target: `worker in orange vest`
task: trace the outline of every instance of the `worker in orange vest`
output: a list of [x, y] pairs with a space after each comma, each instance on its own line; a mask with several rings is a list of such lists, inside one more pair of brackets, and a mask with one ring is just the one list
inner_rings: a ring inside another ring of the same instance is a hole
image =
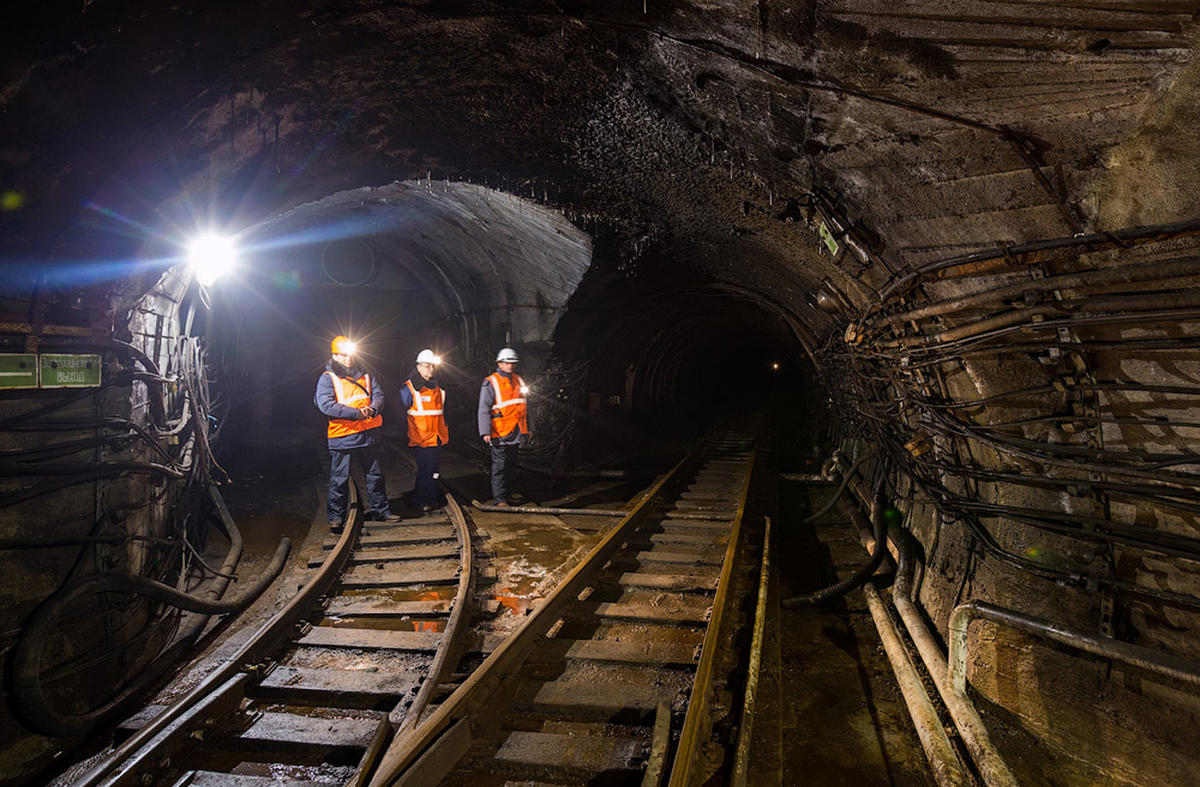
[[497, 370], [483, 380], [477, 413], [478, 425], [481, 437], [491, 448], [491, 490], [494, 505], [505, 507], [511, 505], [511, 481], [516, 469], [519, 447], [531, 438], [527, 415], [526, 396], [528, 389], [523, 380], [514, 370], [519, 359], [514, 349], [506, 347], [499, 351], [496, 359]]
[[443, 505], [437, 485], [440, 474], [440, 447], [448, 443], [449, 434], [444, 412], [445, 392], [433, 377], [442, 359], [430, 349], [424, 349], [417, 355], [414, 371], [399, 390], [399, 398], [406, 412], [407, 420], [408, 446], [412, 447], [417, 466], [416, 477], [410, 499], [412, 506], [427, 513]]
[[328, 521], [333, 532], [341, 532], [347, 517], [347, 497], [352, 458], [356, 458], [366, 475], [366, 499], [369, 520], [398, 523], [401, 518], [391, 513], [384, 478], [378, 457], [381, 440], [384, 397], [380, 385], [371, 375], [360, 369], [355, 360], [355, 345], [349, 338], [338, 335], [331, 342], [331, 359], [318, 381], [313, 402], [328, 419], [327, 434], [331, 463], [327, 508]]

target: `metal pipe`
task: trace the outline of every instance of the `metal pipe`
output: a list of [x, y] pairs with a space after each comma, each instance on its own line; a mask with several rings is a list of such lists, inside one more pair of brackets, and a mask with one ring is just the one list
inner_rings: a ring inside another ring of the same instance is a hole
[[[899, 637], [895, 624], [873, 583], [867, 582], [863, 586], [868, 607], [927, 758], [939, 787], [956, 787], [971, 783], [962, 766], [922, 681], [911, 660], [908, 648]], [[868, 550], [874, 553], [877, 544], [870, 528], [859, 522], [859, 532]], [[900, 551], [894, 539], [889, 536], [886, 544], [892, 557], [899, 563]]]
[[957, 606], [951, 615], [949, 625], [949, 643], [950, 659], [949, 684], [954, 692], [965, 697], [967, 680], [968, 630], [971, 622], [981, 619], [1008, 626], [1020, 632], [1078, 649], [1101, 657], [1129, 664], [1144, 670], [1168, 677], [1200, 687], [1200, 662], [1194, 661], [1111, 638], [1073, 631], [1057, 623], [1029, 616], [982, 601], [975, 600]]
[[913, 566], [916, 562], [914, 538], [901, 528], [892, 528], [892, 538], [898, 550], [897, 576], [893, 590], [893, 600], [904, 624], [948, 709], [958, 731], [976, 764], [987, 787], [1018, 787], [1017, 781], [993, 745], [983, 722], [967, 696], [953, 691], [948, 682], [947, 660], [911, 598]]
[[1130, 313], [1148, 313], [1148, 319], [1155, 313], [1161, 314], [1176, 309], [1192, 309], [1200, 304], [1200, 295], [1193, 293], [1160, 293], [1146, 295], [1120, 295], [1101, 298], [1093, 297], [1039, 304], [994, 315], [932, 334], [923, 334], [876, 342], [875, 346], [882, 348], [930, 348], [979, 336], [987, 333], [1057, 316], [1082, 320], [1077, 315], [1103, 316], [1107, 313], [1126, 315]]
[[905, 311], [889, 314], [871, 322], [867, 329], [876, 330], [898, 323], [913, 321], [1011, 299], [1029, 292], [1047, 292], [1060, 289], [1073, 289], [1090, 286], [1139, 283], [1149, 281], [1165, 281], [1175, 278], [1191, 277], [1200, 272], [1200, 260], [1184, 259], [1166, 263], [1155, 263], [1126, 267], [1097, 269], [1048, 277], [1037, 280], [1027, 280], [959, 297], [934, 302]]
[[914, 667], [878, 592], [869, 581], [863, 587], [869, 609], [889, 660], [937, 784], [941, 787], [964, 787], [970, 783], [955, 753], [949, 738], [917, 672]]
[[1184, 222], [1148, 227], [1132, 227], [1109, 232], [1071, 236], [1045, 241], [1038, 241], [973, 253], [924, 265], [894, 281], [881, 291], [879, 298], [880, 302], [886, 301], [894, 292], [932, 273], [942, 278], [952, 268], [977, 265], [989, 261], [998, 261], [1006, 267], [1032, 264], [1068, 256], [1077, 257], [1083, 254], [1114, 248], [1130, 247], [1177, 237], [1187, 237], [1200, 232], [1200, 220], [1192, 219]]
[[[804, 522], [809, 523], [814, 522], [835, 506], [851, 482], [855, 474], [861, 466], [875, 455], [873, 451], [869, 451], [859, 458], [845, 473], [842, 481], [829, 502], [820, 510], [805, 518]], [[838, 460], [839, 456], [835, 453], [834, 460]]]

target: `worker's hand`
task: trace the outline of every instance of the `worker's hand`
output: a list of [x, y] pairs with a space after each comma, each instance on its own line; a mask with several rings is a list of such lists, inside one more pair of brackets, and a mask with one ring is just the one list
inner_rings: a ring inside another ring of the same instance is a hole
[[483, 435], [482, 438], [485, 443], [490, 445], [491, 439], [490, 435]]
[[360, 409], [360, 413], [363, 419], [367, 419], [372, 418], [376, 415], [377, 411], [372, 407], [368, 406]]

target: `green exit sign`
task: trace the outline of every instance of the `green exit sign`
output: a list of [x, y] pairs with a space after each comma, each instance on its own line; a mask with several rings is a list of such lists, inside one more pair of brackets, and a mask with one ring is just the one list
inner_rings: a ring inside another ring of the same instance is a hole
[[41, 354], [40, 359], [40, 388], [64, 388], [95, 387], [101, 385], [101, 356], [97, 354]]
[[840, 245], [824, 221], [819, 224], [818, 232], [819, 236], [826, 246], [832, 256], [836, 257], [840, 250]]
[[37, 363], [37, 354], [0, 354], [0, 389], [25, 388], [38, 388]]

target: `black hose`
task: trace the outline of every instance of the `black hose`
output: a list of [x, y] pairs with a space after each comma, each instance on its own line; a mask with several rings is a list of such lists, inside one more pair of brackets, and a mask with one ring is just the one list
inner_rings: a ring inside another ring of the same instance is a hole
[[820, 604], [840, 597], [868, 581], [878, 569], [887, 553], [887, 539], [886, 504], [883, 489], [886, 473], [881, 465], [877, 472], [873, 497], [871, 517], [873, 528], [874, 547], [869, 558], [853, 575], [834, 584], [811, 593], [784, 599], [781, 603], [784, 608], [793, 609]]
[[832, 509], [838, 502], [859, 468], [868, 460], [874, 456], [874, 452], [867, 452], [854, 463], [845, 474], [841, 483], [829, 502], [820, 510], [802, 520], [806, 523], [810, 523], [814, 522]]
[[[35, 609], [23, 631], [14, 656], [12, 695], [20, 718], [35, 732], [50, 737], [79, 736], [112, 719], [125, 708], [126, 704], [160, 679], [191, 646], [211, 615], [239, 612], [254, 601], [274, 580], [283, 569], [290, 550], [290, 540], [283, 537], [270, 564], [251, 586], [236, 599], [217, 600], [229, 582], [227, 578], [240, 558], [242, 541], [235, 525], [215, 488], [210, 488], [213, 500], [231, 536], [231, 547], [214, 583], [203, 597], [192, 596], [145, 577], [122, 574], [97, 575], [52, 594]], [[50, 706], [41, 684], [41, 659], [44, 648], [61, 615], [71, 603], [83, 596], [107, 592], [133, 593], [184, 610], [202, 614], [175, 641], [140, 671], [136, 678], [100, 707], [78, 714], [64, 714]]]

